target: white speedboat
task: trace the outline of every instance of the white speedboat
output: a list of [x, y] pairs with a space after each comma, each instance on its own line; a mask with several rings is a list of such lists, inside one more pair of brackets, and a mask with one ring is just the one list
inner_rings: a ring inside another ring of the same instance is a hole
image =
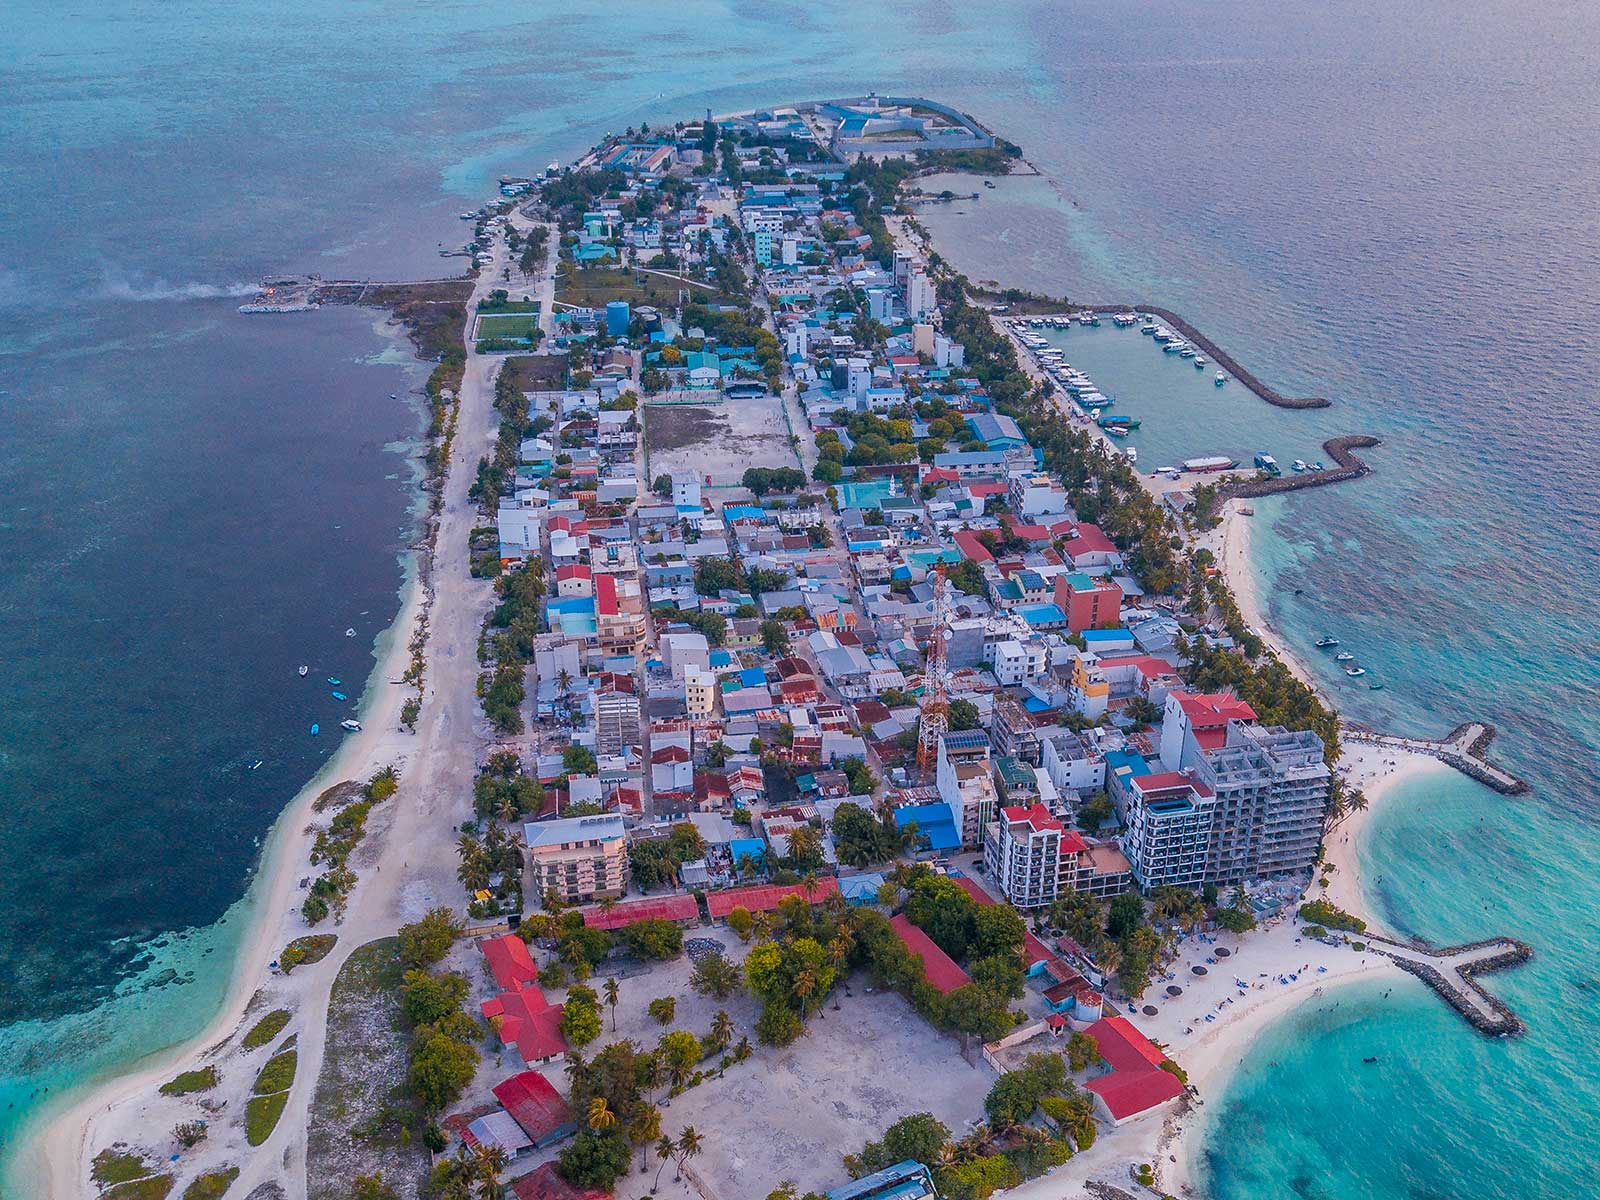
[[1296, 459], [1292, 463], [1292, 470], [1296, 472], [1302, 472], [1307, 470], [1307, 465], [1304, 460]]
[[359, 721], [352, 719], [347, 719], [340, 722], [340, 727], [345, 730], [351, 732], [359, 732], [362, 727]]
[[1226, 375], [1221, 371], [1216, 373], [1214, 380], [1215, 386], [1220, 387], [1226, 383]]
[[301, 665], [298, 669], [297, 674], [302, 678], [307, 676], [309, 669], [307, 665]]
[[1358, 666], [1346, 667], [1345, 671], [1346, 675], [1353, 678], [1362, 676], [1366, 674], [1366, 669]]
[[1124, 452], [1127, 459], [1130, 463], [1136, 463], [1138, 459], [1138, 453], [1136, 447], [1128, 446]]
[[1193, 360], [1194, 366], [1198, 369], [1202, 369], [1207, 365], [1208, 361], [1205, 356], [1197, 354]]
[[1316, 640], [1315, 646], [1319, 648], [1327, 648], [1339, 645], [1340, 643], [1339, 639], [1331, 635], [1324, 635]]
[[1340, 651], [1335, 657], [1336, 661], [1343, 662], [1353, 661], [1355, 657], [1353, 654], [1347, 651]]

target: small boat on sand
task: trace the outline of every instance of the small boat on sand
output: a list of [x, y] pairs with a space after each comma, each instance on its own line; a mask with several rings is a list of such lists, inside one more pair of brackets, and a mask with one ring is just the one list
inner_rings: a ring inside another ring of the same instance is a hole
[[309, 667], [306, 665], [301, 665], [298, 669], [297, 674], [302, 678], [307, 676]]
[[347, 719], [340, 723], [341, 728], [350, 732], [359, 732], [362, 728], [360, 722], [352, 719]]

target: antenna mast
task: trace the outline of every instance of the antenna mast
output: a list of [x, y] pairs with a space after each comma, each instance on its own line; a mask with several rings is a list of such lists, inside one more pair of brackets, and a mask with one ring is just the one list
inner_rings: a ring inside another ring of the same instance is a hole
[[948, 632], [947, 583], [943, 570], [933, 573], [933, 616], [927, 651], [917, 755], [917, 767], [925, 777], [932, 776], [936, 770], [940, 739], [948, 728], [947, 666], [945, 641]]

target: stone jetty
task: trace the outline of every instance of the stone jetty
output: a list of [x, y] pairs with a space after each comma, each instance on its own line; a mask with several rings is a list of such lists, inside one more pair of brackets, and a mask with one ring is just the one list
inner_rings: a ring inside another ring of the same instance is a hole
[[1441, 739], [1411, 738], [1382, 733], [1347, 723], [1344, 736], [1350, 740], [1431, 755], [1464, 774], [1505, 795], [1522, 795], [1532, 790], [1526, 781], [1489, 760], [1485, 751], [1497, 732], [1494, 726], [1483, 722], [1466, 722]]
[[1426, 983], [1479, 1032], [1497, 1037], [1524, 1033], [1525, 1024], [1509, 1006], [1482, 987], [1474, 977], [1526, 962], [1532, 957], [1532, 948], [1519, 940], [1504, 937], [1437, 949], [1420, 942], [1408, 944], [1377, 936], [1362, 935], [1369, 950], [1390, 958], [1399, 967]]

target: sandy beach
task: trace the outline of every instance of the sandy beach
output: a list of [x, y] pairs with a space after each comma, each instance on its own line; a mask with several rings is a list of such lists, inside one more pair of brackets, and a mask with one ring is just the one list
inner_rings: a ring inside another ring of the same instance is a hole
[[[241, 1171], [229, 1194], [243, 1195], [273, 1179], [293, 1198], [304, 1196], [306, 1127], [325, 1042], [327, 1002], [338, 970], [352, 951], [439, 904], [457, 906], [461, 898], [450, 847], [455, 827], [467, 813], [477, 756], [490, 739], [475, 695], [477, 634], [494, 594], [490, 582], [469, 577], [468, 535], [478, 515], [468, 493], [477, 460], [491, 446], [496, 426], [491, 397], [499, 360], [471, 353], [460, 391], [457, 430], [434, 541], [433, 571], [411, 573], [396, 620], [377, 647], [378, 660], [363, 697], [361, 732], [346, 735], [334, 756], [283, 812], [269, 836], [246, 905], [252, 924], [239, 946], [227, 1001], [202, 1033], [82, 1092], [42, 1118], [26, 1137], [13, 1181], [20, 1195], [67, 1200], [91, 1193], [90, 1159], [112, 1144], [140, 1150], [154, 1166], [175, 1173], [174, 1196], [197, 1174], [237, 1165]], [[271, 967], [285, 945], [311, 930], [301, 915], [301, 878], [319, 873], [307, 861], [316, 830], [311, 805], [324, 789], [343, 780], [362, 781], [389, 764], [399, 767], [402, 785], [394, 799], [373, 809], [365, 839], [350, 862], [360, 877], [342, 922], [324, 921], [313, 932], [337, 934], [338, 942], [327, 958], [286, 975]], [[286, 1108], [273, 1133], [260, 1148], [246, 1144], [243, 1110], [256, 1074], [272, 1048], [244, 1051], [238, 1037], [262, 1014], [281, 1007], [293, 1013], [282, 1037], [295, 1036], [299, 1062]], [[414, 735], [400, 726], [400, 706], [413, 692], [399, 681], [410, 661], [409, 643], [429, 596], [426, 697]], [[200, 1097], [161, 1097], [157, 1088], [181, 1070], [214, 1064], [220, 1083]], [[201, 1117], [210, 1123], [207, 1138], [174, 1164], [174, 1125]], [[481, 273], [468, 310], [499, 280], [504, 241], [496, 243], [497, 262]]]

